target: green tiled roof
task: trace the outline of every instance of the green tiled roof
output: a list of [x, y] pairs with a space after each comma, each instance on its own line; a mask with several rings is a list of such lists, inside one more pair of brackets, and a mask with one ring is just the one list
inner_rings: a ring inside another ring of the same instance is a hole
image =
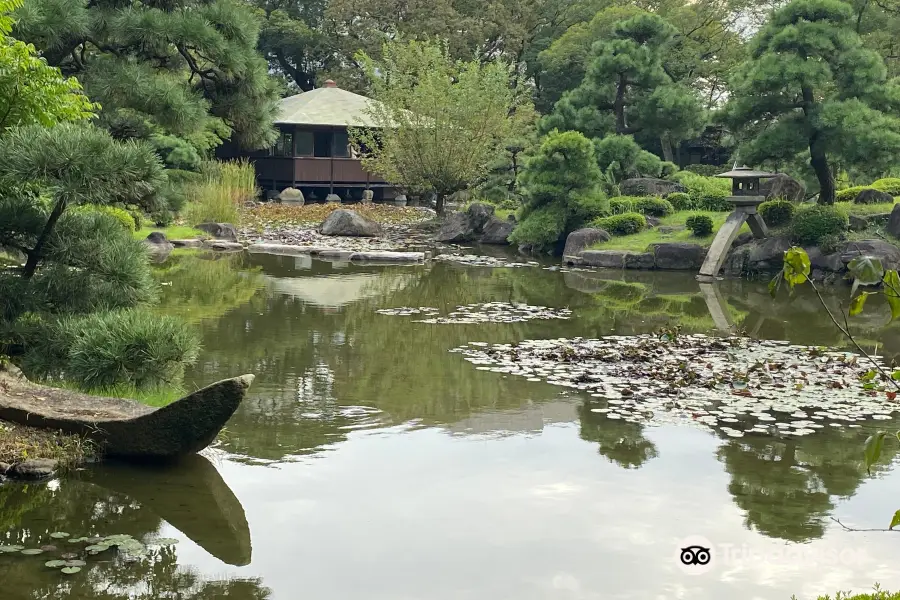
[[275, 124], [342, 126], [351, 127], [376, 127], [365, 108], [376, 101], [354, 93], [326, 85], [326, 86], [285, 98], [281, 100], [278, 113], [275, 120]]

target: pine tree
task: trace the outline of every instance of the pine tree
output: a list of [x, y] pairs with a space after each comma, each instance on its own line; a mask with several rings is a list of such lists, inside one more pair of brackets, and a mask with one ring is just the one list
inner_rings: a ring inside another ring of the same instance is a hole
[[236, 0], [173, 0], [162, 2], [114, 0], [98, 3], [81, 0], [30, 0], [16, 12], [15, 36], [36, 46], [51, 65], [59, 67], [66, 76], [78, 76], [91, 100], [101, 103], [100, 121], [117, 139], [148, 138], [155, 134], [173, 134], [186, 139], [202, 154], [230, 136], [246, 148], [266, 147], [275, 137], [271, 125], [278, 97], [276, 82], [268, 75], [266, 62], [256, 51], [260, 20], [251, 7]]
[[742, 133], [744, 140], [739, 150], [742, 162], [750, 164], [766, 161], [790, 163], [799, 155], [806, 156], [819, 184], [819, 204], [832, 204], [835, 197], [834, 160], [876, 175], [893, 166], [900, 151], [900, 90], [895, 82], [888, 80], [883, 60], [876, 52], [866, 49], [854, 29], [850, 5], [838, 0], [795, 0], [776, 12], [753, 41], [750, 59], [742, 65], [727, 112], [731, 126]]

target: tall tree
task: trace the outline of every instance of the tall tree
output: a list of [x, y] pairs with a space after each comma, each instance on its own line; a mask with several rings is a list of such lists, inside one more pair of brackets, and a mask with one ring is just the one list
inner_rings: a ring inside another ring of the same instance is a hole
[[774, 13], [770, 21], [753, 41], [750, 58], [738, 73], [734, 95], [728, 106], [727, 117], [732, 127], [744, 134], [739, 154], [744, 162], [791, 161], [798, 155], [805, 154], [819, 184], [819, 204], [832, 204], [835, 198], [834, 165], [836, 160], [873, 174], [884, 172], [893, 165], [900, 150], [900, 89], [894, 81], [889, 81], [883, 60], [877, 53], [864, 47], [855, 29], [850, 5], [838, 0], [795, 0]]
[[365, 66], [371, 82], [373, 102], [368, 111], [378, 130], [352, 131], [354, 143], [368, 151], [363, 164], [387, 180], [412, 192], [436, 194], [438, 212], [442, 212], [445, 197], [478, 182], [487, 172], [494, 154], [515, 130], [519, 119], [528, 114], [528, 108], [510, 85], [509, 66], [501, 61], [454, 61], [446, 45], [430, 42], [395, 42], [384, 47], [380, 61], [360, 53], [359, 60]]
[[9, 37], [13, 24], [10, 14], [13, 10], [22, 6], [24, 0], [0, 0], [0, 136], [11, 127], [36, 123], [47, 126], [63, 121], [87, 119], [93, 117], [96, 108], [81, 91], [81, 86], [76, 79], [63, 77], [59, 69], [49, 66], [44, 59], [40, 58], [33, 46]]
[[267, 147], [275, 135], [271, 125], [278, 97], [276, 82], [269, 77], [266, 63], [256, 50], [260, 21], [252, 8], [236, 0], [173, 0], [165, 2], [113, 0], [98, 3], [85, 0], [29, 0], [17, 13], [16, 36], [35, 45], [50, 64], [59, 67], [65, 75], [78, 76], [90, 98], [101, 103], [100, 122], [118, 138], [148, 138], [157, 133], [173, 134], [189, 140], [200, 152], [207, 151], [229, 136], [247, 148]]
[[665, 160], [673, 160], [672, 143], [691, 137], [700, 131], [705, 122], [705, 115], [696, 93], [692, 89], [674, 82], [663, 66], [663, 58], [672, 43], [677, 31], [660, 16], [644, 13], [616, 23], [611, 39], [597, 41], [593, 46], [585, 76], [578, 88], [564, 94], [544, 123], [545, 130], [554, 128], [578, 130], [595, 139], [610, 134], [626, 135], [641, 132], [650, 133], [661, 140]]

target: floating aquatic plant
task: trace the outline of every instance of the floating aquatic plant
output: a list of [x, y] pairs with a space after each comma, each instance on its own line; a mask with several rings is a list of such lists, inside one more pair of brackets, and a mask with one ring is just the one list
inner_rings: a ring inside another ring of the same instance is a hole
[[[112, 548], [116, 548], [118, 559], [125, 562], [134, 562], [147, 555], [149, 551], [146, 545], [129, 534], [115, 534], [103, 537], [69, 537], [68, 542], [87, 544], [83, 548], [81, 554], [69, 551], [61, 554], [56, 558], [47, 561], [43, 564], [49, 568], [59, 569], [63, 573], [69, 575], [80, 572], [88, 563], [79, 557], [83, 555], [93, 556], [106, 552]], [[28, 556], [36, 555], [56, 551], [57, 547], [51, 545], [28, 549], [19, 545], [2, 545], [0, 549], [0, 553], [10, 554], [15, 553]], [[153, 541], [154, 546], [166, 546], [174, 544], [179, 540], [171, 538], [163, 538]], [[67, 532], [50, 533], [50, 538], [61, 539], [70, 536]]]
[[594, 397], [605, 399], [607, 405], [592, 409], [610, 418], [645, 423], [688, 423], [718, 430], [734, 438], [750, 433], [772, 433], [788, 436], [808, 435], [824, 427], [860, 427], [860, 422], [872, 419], [889, 419], [900, 410], [856, 354], [773, 341], [761, 341], [738, 337], [720, 338], [698, 335], [676, 337], [641, 335], [585, 339], [528, 340], [517, 345], [473, 343], [454, 349], [479, 368], [587, 391]]
[[539, 266], [538, 262], [531, 261], [523, 263], [519, 262], [510, 262], [505, 259], [487, 256], [453, 253], [435, 255], [434, 261], [453, 262], [471, 266], [498, 267], [508, 268], [535, 267]]
[[455, 311], [451, 312], [445, 316], [440, 316], [440, 309], [429, 307], [402, 307], [390, 309], [382, 309], [375, 312], [382, 314], [400, 316], [423, 315], [426, 319], [419, 319], [413, 322], [437, 324], [511, 323], [516, 323], [539, 319], [569, 319], [572, 313], [570, 309], [559, 309], [540, 306], [532, 306], [522, 303], [491, 302], [458, 306]]

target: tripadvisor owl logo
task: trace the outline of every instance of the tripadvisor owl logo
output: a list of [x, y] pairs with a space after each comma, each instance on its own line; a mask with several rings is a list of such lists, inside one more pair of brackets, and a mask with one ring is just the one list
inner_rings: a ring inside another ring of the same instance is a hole
[[684, 572], [688, 574], [695, 575], [708, 572], [713, 567], [714, 555], [713, 543], [701, 536], [691, 536], [682, 540], [676, 544], [676, 561], [679, 568]]

